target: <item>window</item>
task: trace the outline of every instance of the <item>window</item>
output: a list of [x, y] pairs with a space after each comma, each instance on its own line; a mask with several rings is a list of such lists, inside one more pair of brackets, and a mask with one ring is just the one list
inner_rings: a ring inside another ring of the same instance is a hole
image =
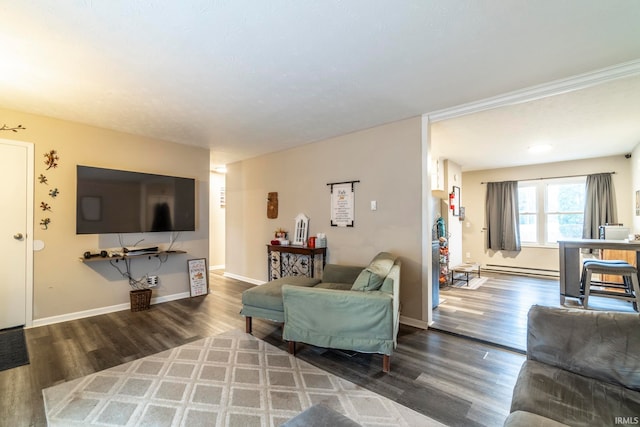
[[584, 218], [585, 186], [585, 177], [565, 178], [551, 180], [529, 181], [520, 182], [518, 186], [520, 232], [521, 243], [526, 244], [538, 244], [543, 245], [556, 244], [557, 240], [576, 238], [581, 238]]

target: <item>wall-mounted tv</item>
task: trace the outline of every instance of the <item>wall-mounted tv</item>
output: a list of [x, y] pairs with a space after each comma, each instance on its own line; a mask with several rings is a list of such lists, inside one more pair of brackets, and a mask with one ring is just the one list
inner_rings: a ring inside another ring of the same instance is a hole
[[144, 232], [195, 231], [195, 183], [194, 179], [77, 165], [77, 191], [76, 234], [135, 233]]

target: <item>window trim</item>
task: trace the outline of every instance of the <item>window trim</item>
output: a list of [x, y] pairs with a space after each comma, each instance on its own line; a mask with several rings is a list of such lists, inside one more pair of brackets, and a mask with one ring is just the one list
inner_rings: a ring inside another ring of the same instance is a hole
[[566, 214], [577, 213], [583, 214], [583, 212], [553, 212], [551, 213], [547, 211], [548, 197], [548, 186], [555, 183], [568, 184], [586, 184], [586, 175], [582, 176], [574, 176], [563, 178], [540, 179], [519, 181], [518, 184], [519, 190], [521, 185], [524, 187], [536, 187], [536, 207], [537, 211], [533, 213], [526, 212], [525, 214], [532, 214], [536, 216], [536, 242], [521, 242], [521, 245], [527, 247], [552, 248], [558, 248], [558, 242], [546, 242], [548, 226], [548, 215]]

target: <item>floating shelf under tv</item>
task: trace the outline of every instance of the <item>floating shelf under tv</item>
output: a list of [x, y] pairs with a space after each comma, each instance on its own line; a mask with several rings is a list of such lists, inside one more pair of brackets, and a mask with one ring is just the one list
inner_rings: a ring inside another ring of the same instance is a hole
[[150, 259], [153, 257], [157, 257], [161, 255], [169, 255], [184, 254], [188, 252], [180, 250], [175, 250], [173, 251], [160, 251], [156, 252], [133, 255], [98, 257], [87, 258], [81, 257], [80, 258], [81, 261], [86, 263], [89, 262], [97, 262], [115, 260], [117, 261], [122, 260], [139, 258], [146, 257]]

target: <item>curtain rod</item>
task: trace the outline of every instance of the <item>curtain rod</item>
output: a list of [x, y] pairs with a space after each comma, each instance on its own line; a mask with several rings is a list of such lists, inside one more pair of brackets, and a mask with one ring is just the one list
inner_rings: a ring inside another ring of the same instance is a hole
[[[567, 175], [563, 176], [545, 177], [535, 178], [525, 179], [521, 181], [543, 180], [555, 179], [566, 178], [581, 177], [588, 176], [584, 174], [579, 174], [577, 175]], [[613, 174], [617, 174], [615, 173], [617, 172], [614, 171], [610, 172], [603, 172], [604, 175], [604, 173]], [[490, 182], [488, 182], [481, 182], [481, 184], [486, 184]], [[592, 175], [593, 174], [588, 174], [588, 175]]]

